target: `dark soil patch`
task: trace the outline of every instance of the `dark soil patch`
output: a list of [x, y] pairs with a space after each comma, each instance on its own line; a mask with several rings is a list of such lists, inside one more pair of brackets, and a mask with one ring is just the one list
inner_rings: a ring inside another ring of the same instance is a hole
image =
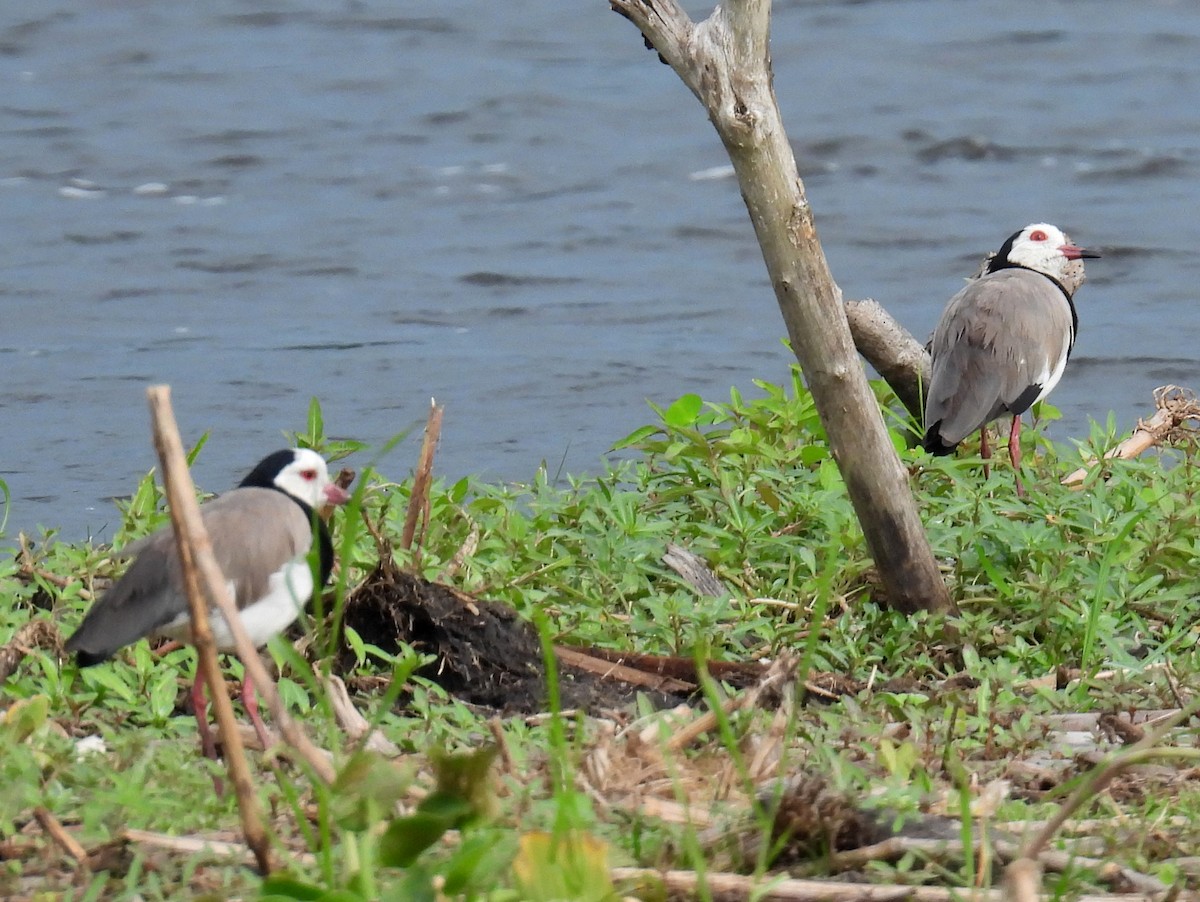
[[[368, 643], [395, 654], [404, 642], [420, 653], [433, 654], [437, 660], [417, 672], [467, 703], [494, 708], [507, 715], [540, 713], [548, 709], [548, 694], [542, 647], [535, 628], [505, 604], [473, 597], [444, 584], [435, 583], [401, 572], [390, 574], [378, 570], [347, 597], [343, 622]], [[644, 688], [560, 663], [558, 667], [560, 707], [595, 713], [626, 707]], [[650, 692], [654, 703], [663, 706], [679, 703], [686, 696]], [[355, 661], [352, 652], [344, 647], [338, 663], [340, 672], [352, 671]]]

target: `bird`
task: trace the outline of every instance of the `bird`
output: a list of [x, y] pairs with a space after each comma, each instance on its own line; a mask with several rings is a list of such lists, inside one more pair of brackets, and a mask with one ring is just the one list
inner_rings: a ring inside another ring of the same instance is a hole
[[[327, 580], [333, 564], [333, 545], [325, 522], [313, 512], [327, 505], [343, 505], [350, 497], [346, 490], [330, 480], [325, 459], [312, 449], [283, 449], [264, 457], [235, 488], [201, 505], [201, 515], [217, 561], [250, 639], [258, 648], [293, 623], [312, 596]], [[64, 645], [82, 667], [100, 664], [125, 646], [145, 637], [188, 641], [191, 637], [191, 623], [176, 542], [170, 526], [128, 545], [123, 554], [133, 560], [122, 576], [90, 609]], [[197, 672], [191, 694], [205, 756], [216, 758], [216, 748], [209, 728], [202, 680]], [[270, 745], [249, 678], [242, 683], [243, 703], [264, 748]], [[235, 644], [228, 623], [216, 608], [210, 608], [212, 633], [218, 651], [233, 652]], [[320, 579], [315, 584], [307, 556], [315, 541], [318, 549]]]
[[[981, 429], [981, 456], [989, 458], [985, 426], [1005, 414], [1013, 417], [1008, 446], [1014, 469], [1020, 466], [1020, 414], [1048, 395], [1061, 379], [1077, 335], [1078, 319], [1072, 296], [1084, 280], [1082, 259], [1099, 258], [1100, 254], [1075, 245], [1058, 227], [1047, 223], [1033, 223], [1011, 235], [983, 267], [983, 273], [950, 298], [929, 343], [932, 362], [924, 413], [924, 449], [936, 455], [948, 455], [973, 431]], [[1018, 479], [1018, 495], [1024, 492]]]

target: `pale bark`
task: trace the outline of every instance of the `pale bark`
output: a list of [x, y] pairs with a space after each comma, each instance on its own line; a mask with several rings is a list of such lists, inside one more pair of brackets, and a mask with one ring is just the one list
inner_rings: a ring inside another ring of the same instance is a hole
[[888, 384], [919, 424], [922, 420], [924, 403], [923, 386], [928, 385], [931, 371], [931, 359], [927, 350], [873, 298], [846, 302], [845, 311], [856, 348]]
[[829, 271], [773, 91], [769, 48], [770, 0], [724, 0], [706, 20], [693, 24], [675, 0], [611, 0], [612, 8], [634, 22], [650, 44], [704, 105], [732, 161], [789, 334], [878, 571], [886, 602], [898, 610], [950, 610], [952, 606], [923, 529], [904, 469], [892, 446], [851, 337], [840, 292]]

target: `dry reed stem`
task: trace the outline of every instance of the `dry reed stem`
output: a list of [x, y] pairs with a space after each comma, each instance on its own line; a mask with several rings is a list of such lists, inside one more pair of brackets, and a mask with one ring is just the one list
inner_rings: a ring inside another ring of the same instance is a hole
[[[324, 782], [333, 783], [336, 773], [325, 752], [315, 746], [286, 710], [274, 682], [270, 677], [246, 631], [226, 590], [223, 576], [211, 553], [211, 544], [206, 541], [199, 562], [206, 580], [213, 590], [209, 596], [225, 617], [235, 643], [237, 653], [256, 689], [266, 703], [273, 719], [284, 739], [308, 764]], [[170, 407], [168, 386], [151, 387], [152, 409], [155, 402], [155, 392], [161, 393], [161, 401], [174, 433], [178, 465], [183, 464], [183, 472], [187, 477], [187, 484], [191, 484]], [[199, 517], [199, 512], [194, 499], [194, 492], [188, 492], [182, 500]]]
[[[216, 648], [208, 618], [208, 599], [212, 598], [220, 608], [238, 640], [238, 649], [249, 673], [249, 656], [258, 661], [258, 655], [244, 633], [239, 616], [229, 598], [226, 582], [213, 556], [212, 547], [201, 516], [178, 429], [171, 406], [169, 386], [152, 386], [148, 390], [155, 447], [160, 460], [164, 487], [169, 503], [185, 591], [190, 611], [192, 638], [216, 714], [226, 765], [235, 789], [243, 831], [247, 844], [254, 854], [260, 874], [268, 874], [271, 869], [269, 841], [230, 701], [219, 668]], [[243, 654], [243, 638], [250, 654]]]
[[[661, 871], [645, 868], [617, 867], [610, 870], [612, 880], [665, 888], [668, 898], [708, 898], [718, 902], [740, 902], [752, 899], [764, 902], [907, 902], [1028, 902], [1028, 896], [1010, 896], [1001, 890], [857, 883], [748, 876], [722, 872], [698, 873], [694, 871], [674, 870]], [[1076, 902], [1130, 902], [1130, 894], [1089, 894], [1073, 897]], [[1148, 894], [1135, 897], [1140, 901], [1164, 902], [1168, 894]], [[1040, 894], [1034, 894], [1031, 899], [1041, 899]]]
[[400, 545], [406, 551], [411, 550], [415, 536], [418, 518], [428, 521], [429, 498], [428, 498], [434, 455], [440, 436], [443, 408], [431, 398], [431, 405], [420, 453], [417, 470], [415, 474]]
[[[243, 844], [196, 836], [179, 836], [125, 827], [120, 838], [126, 842], [190, 856], [206, 852], [216, 857], [247, 860], [247, 850]], [[316, 857], [310, 853], [299, 853], [294, 856], [296, 861], [308, 867], [316, 863]]]
[[65, 829], [61, 823], [49, 810], [42, 806], [36, 806], [32, 813], [38, 823], [51, 839], [82, 867], [87, 868], [87, 852], [77, 840]]

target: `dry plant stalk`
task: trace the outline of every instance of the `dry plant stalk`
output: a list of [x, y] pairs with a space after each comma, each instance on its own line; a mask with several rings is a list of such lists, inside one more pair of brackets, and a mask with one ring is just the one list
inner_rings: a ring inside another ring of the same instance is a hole
[[[221, 611], [233, 636], [238, 656], [254, 686], [263, 699], [285, 741], [300, 755], [323, 781], [331, 784], [337, 775], [324, 751], [316, 747], [288, 713], [275, 686], [246, 632], [234, 605], [228, 594], [223, 575], [212, 554], [211, 545], [201, 523], [198, 535], [204, 541], [196, 546], [198, 553], [196, 561], [210, 590], [208, 597]], [[172, 448], [159, 450], [163, 465], [164, 484], [169, 486], [167, 460], [169, 455], [175, 479], [183, 479], [185, 490], [179, 500], [194, 520], [199, 521], [199, 511], [174, 417], [170, 405], [168, 386], [154, 386], [148, 390], [155, 425], [156, 445], [161, 431], [169, 433]], [[174, 521], [176, 501], [172, 497], [172, 517]]]
[[375, 728], [371, 728], [370, 724], [354, 706], [344, 681], [336, 675], [329, 675], [322, 680], [338, 723], [352, 743], [390, 758], [398, 757], [401, 753], [400, 749]]
[[51, 838], [57, 844], [82, 867], [86, 869], [88, 856], [86, 851], [76, 839], [66, 830], [58, 819], [47, 809], [43, 806], [36, 806], [33, 810], [33, 816], [42, 828]]
[[[1007, 896], [1002, 890], [947, 888], [928, 886], [891, 885], [819, 880], [781, 879], [768, 875], [758, 877], [722, 872], [698, 873], [694, 871], [676, 870], [659, 871], [647, 868], [617, 867], [610, 870], [612, 880], [666, 888], [668, 898], [707, 898], [721, 902], [732, 902], [753, 899], [763, 902], [960, 902], [964, 900], [975, 902], [1025, 902], [1024, 897]], [[1088, 894], [1075, 897], [1076, 902], [1129, 902], [1130, 894]], [[1169, 894], [1149, 894], [1133, 897], [1142, 902], [1165, 902]]]
[[[1134, 459], [1151, 448], [1193, 433], [1185, 424], [1200, 422], [1200, 406], [1193, 392], [1174, 385], [1164, 385], [1154, 391], [1156, 413], [1148, 420], [1140, 420], [1132, 435], [1115, 448], [1106, 453], [1103, 459]], [[1079, 488], [1098, 461], [1093, 459], [1063, 479], [1062, 484]]]
[[0, 683], [4, 682], [17, 668], [33, 648], [55, 649], [61, 655], [62, 638], [56, 625], [48, 620], [34, 619], [18, 628], [9, 642], [0, 647]]
[[[184, 587], [190, 611], [192, 638], [215, 711], [229, 775], [234, 785], [246, 844], [253, 850], [260, 874], [268, 874], [271, 869], [269, 843], [232, 707], [219, 667], [216, 648], [208, 617], [208, 599], [212, 598], [220, 608], [237, 640], [238, 648], [248, 675], [251, 671], [248, 657], [258, 661], [258, 656], [245, 633], [228, 592], [225, 580], [213, 556], [211, 543], [203, 523], [171, 404], [169, 386], [152, 386], [148, 390], [155, 447], [161, 464], [163, 481], [176, 540]], [[249, 648], [248, 656], [243, 650], [243, 639]]]
[[[764, 692], [778, 688], [794, 678], [795, 670], [799, 663], [797, 658], [788, 654], [781, 654], [772, 664], [759, 683], [726, 701], [721, 707], [727, 716], [737, 711], [756, 706]], [[698, 737], [704, 733], [714, 729], [718, 724], [717, 714], [709, 710], [691, 723], [676, 732], [666, 744], [668, 750], [674, 752], [686, 747]]]
[[440, 437], [443, 408], [431, 399], [431, 406], [408, 507], [400, 545], [405, 550], [411, 550], [414, 541], [418, 519], [428, 520], [429, 494], [434, 454]]

